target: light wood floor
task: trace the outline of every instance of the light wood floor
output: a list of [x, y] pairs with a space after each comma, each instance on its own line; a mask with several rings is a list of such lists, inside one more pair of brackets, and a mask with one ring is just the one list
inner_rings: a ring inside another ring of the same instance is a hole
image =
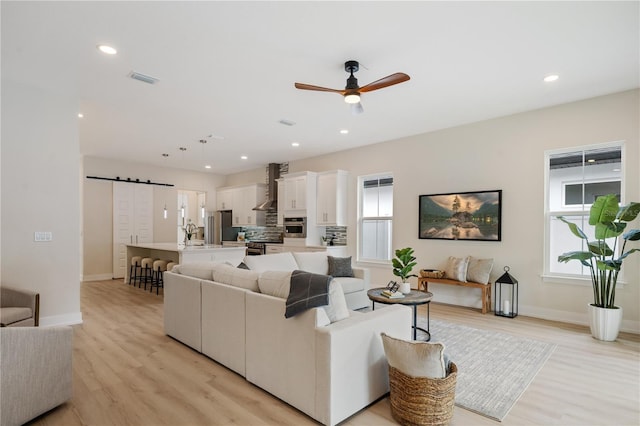
[[[164, 335], [162, 321], [162, 294], [157, 296], [115, 280], [81, 283], [81, 304], [84, 323], [74, 327], [74, 396], [71, 401], [36, 419], [32, 424], [46, 426], [107, 425], [313, 425], [317, 423], [219, 364]], [[640, 425], [640, 336], [624, 334], [615, 343], [602, 343], [591, 338], [587, 328], [523, 317], [509, 319], [481, 313], [474, 309], [432, 304], [430, 317], [460, 323], [473, 327], [498, 331], [555, 343], [558, 347], [505, 419], [502, 425]], [[342, 425], [395, 425], [390, 416], [388, 398], [384, 398], [345, 421]], [[499, 423], [456, 406], [452, 425], [498, 425]]]

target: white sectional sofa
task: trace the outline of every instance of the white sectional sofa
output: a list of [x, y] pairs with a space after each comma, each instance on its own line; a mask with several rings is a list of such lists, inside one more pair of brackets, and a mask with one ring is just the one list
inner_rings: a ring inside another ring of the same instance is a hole
[[[380, 335], [383, 332], [402, 339], [411, 339], [411, 310], [403, 306], [395, 305], [365, 313], [350, 311], [347, 318], [331, 323], [324, 307], [316, 307], [288, 319], [284, 315], [289, 282], [277, 284], [275, 288], [267, 289], [266, 277], [279, 276], [273, 271], [246, 270], [222, 264], [181, 264], [164, 275], [165, 333], [197, 350], [241, 375], [246, 379], [325, 425], [335, 425], [385, 395], [389, 391], [387, 365]], [[281, 257], [272, 259], [277, 270]], [[275, 254], [260, 256], [262, 262]]]

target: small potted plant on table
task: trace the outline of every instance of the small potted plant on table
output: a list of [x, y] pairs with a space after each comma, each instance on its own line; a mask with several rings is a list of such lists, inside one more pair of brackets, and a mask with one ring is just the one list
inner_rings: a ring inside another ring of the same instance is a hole
[[395, 252], [396, 257], [392, 259], [393, 274], [401, 278], [402, 282], [400, 286], [400, 290], [403, 294], [407, 294], [411, 292], [411, 288], [410, 284], [407, 280], [411, 277], [417, 277], [417, 275], [411, 273], [412, 269], [418, 264], [415, 262], [416, 258], [413, 255], [414, 250], [409, 247], [401, 249], [397, 249]]
[[[634, 202], [620, 208], [616, 195], [610, 194], [597, 198], [590, 209], [589, 224], [595, 227], [595, 240], [590, 241], [587, 235], [574, 223], [567, 220], [561, 216], [556, 217], [567, 224], [573, 234], [582, 239], [588, 251], [573, 251], [562, 254], [558, 258], [558, 262], [567, 262], [571, 260], [577, 260], [590, 269], [594, 300], [588, 307], [591, 333], [597, 339], [607, 341], [614, 341], [617, 337], [620, 328], [622, 317], [622, 308], [615, 305], [616, 287], [618, 276], [624, 260], [628, 255], [639, 250], [635, 248], [625, 251], [627, 242], [640, 240], [640, 229], [633, 229], [625, 231], [627, 224], [635, 219], [640, 212], [640, 203]], [[620, 234], [624, 242], [618, 256], [617, 245]], [[608, 245], [607, 239], [614, 239], [612, 248]]]

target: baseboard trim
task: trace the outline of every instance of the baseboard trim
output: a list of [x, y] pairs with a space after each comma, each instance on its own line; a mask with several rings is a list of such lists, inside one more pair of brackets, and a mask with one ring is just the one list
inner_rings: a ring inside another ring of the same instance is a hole
[[40, 317], [39, 324], [40, 327], [47, 327], [67, 325], [75, 325], [83, 323], [82, 314], [81, 312], [59, 315]]
[[[581, 313], [569, 312], [521, 305], [519, 313], [523, 315], [542, 319], [556, 321], [589, 327], [589, 323], [587, 311], [585, 306], [585, 312]], [[626, 320], [623, 319], [621, 326], [620, 331], [636, 334], [640, 334], [640, 321]]]
[[110, 274], [103, 274], [85, 275], [81, 277], [81, 281], [97, 281], [110, 280], [113, 278], [113, 274], [109, 273]]
[[[518, 311], [519, 315], [527, 316], [546, 320], [555, 321], [588, 327], [589, 325], [586, 306], [584, 312], [580, 313], [529, 306], [520, 304]], [[472, 298], [460, 296], [438, 294], [438, 297], [434, 297], [434, 302], [439, 302], [453, 305], [470, 307], [480, 309], [482, 304], [478, 301], [478, 297]], [[621, 326], [621, 331], [636, 334], [640, 334], [640, 321], [628, 320], [623, 320]]]

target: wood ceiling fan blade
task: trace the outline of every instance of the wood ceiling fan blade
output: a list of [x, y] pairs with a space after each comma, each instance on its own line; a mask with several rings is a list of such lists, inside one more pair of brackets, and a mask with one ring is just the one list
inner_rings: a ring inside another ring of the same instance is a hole
[[401, 73], [395, 73], [385, 77], [368, 84], [360, 88], [359, 91], [361, 93], [369, 92], [375, 90], [387, 87], [404, 82], [409, 80], [410, 78], [407, 74]]
[[317, 91], [330, 92], [342, 94], [344, 95], [345, 91], [344, 90], [334, 89], [317, 86], [306, 84], [300, 83], [296, 83], [294, 84], [297, 89]]

